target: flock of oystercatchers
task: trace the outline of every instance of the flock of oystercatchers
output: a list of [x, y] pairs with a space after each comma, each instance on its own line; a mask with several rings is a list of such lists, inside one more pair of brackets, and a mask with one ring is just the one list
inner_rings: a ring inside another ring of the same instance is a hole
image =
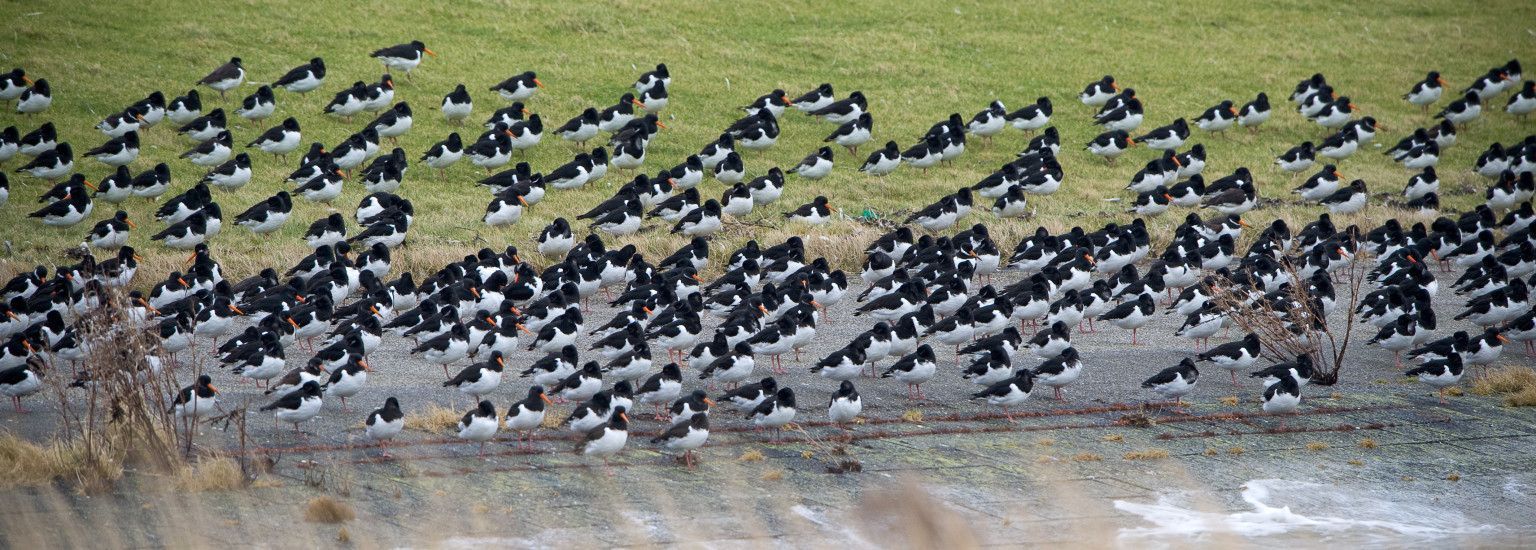
[[[853, 153], [872, 140], [873, 118], [859, 90], [839, 99], [828, 83], [797, 96], [775, 89], [744, 106], [746, 114], [685, 161], [650, 176], [638, 172], [611, 197], [578, 216], [593, 229], [580, 239], [564, 217], [539, 232], [536, 253], [550, 261], [540, 270], [514, 247], [481, 250], [419, 279], [408, 272], [391, 277], [391, 251], [405, 241], [415, 213], [411, 201], [398, 195], [411, 160], [403, 149], [382, 149], [413, 128], [413, 111], [387, 75], [337, 91], [323, 113], [345, 122], [362, 113], [375, 118], [335, 147], [311, 144], [283, 190], [237, 214], [235, 224], [262, 235], [282, 228], [292, 213], [292, 195], [329, 205], [352, 179], [369, 191], [355, 212], [356, 231], [339, 212], [313, 222], [303, 237], [314, 252], [283, 271], [275, 265], [245, 279], [226, 279], [209, 245], [224, 220], [211, 188], [236, 189], [252, 182], [251, 154], [238, 152], [224, 108], [204, 110], [198, 89], [167, 102], [159, 90], [97, 124], [107, 141], [83, 154], [115, 170], [93, 185], [49, 122], [23, 136], [13, 125], [0, 134], [0, 163], [22, 154], [32, 159], [13, 171], [51, 182], [32, 217], [51, 227], [73, 227], [91, 216], [95, 201], [158, 200], [174, 186], [167, 162], [134, 175], [141, 133], [166, 123], [195, 143], [179, 157], [208, 171], [197, 184], [159, 204], [157, 242], [192, 253], [186, 270], [163, 275], [145, 292], [134, 288], [140, 258], [128, 243], [136, 226], [122, 210], [90, 228], [79, 263], [24, 271], [0, 290], [0, 391], [20, 404], [60, 362], [100, 361], [91, 352], [109, 338], [145, 337], [155, 353], [77, 371], [76, 386], [180, 366], [197, 380], [176, 394], [170, 413], [189, 422], [223, 408], [213, 379], [253, 381], [275, 399], [259, 409], [299, 429], [333, 398], [341, 403], [368, 390], [369, 356], [387, 337], [409, 339], [413, 357], [443, 367], [446, 386], [479, 401], [458, 423], [458, 436], [482, 446], [504, 428], [524, 437], [541, 428], [554, 400], [580, 403], [561, 425], [581, 435], [577, 451], [605, 458], [626, 447], [631, 410], [651, 406], [664, 427], [654, 442], [689, 459], [708, 438], [710, 408], [728, 404], [758, 428], [781, 429], [797, 419], [795, 389], [755, 373], [786, 374], [782, 356], [808, 346], [828, 312], [850, 295], [849, 277], [822, 258], [808, 259], [800, 236], [768, 247], [753, 241], [723, 255], [707, 239], [726, 223], [779, 200], [790, 175], [815, 182], [834, 170], [833, 149], [824, 146], [793, 167], [750, 178], [741, 153], [774, 147], [790, 108], [837, 125], [823, 140]], [[1299, 82], [1290, 97], [1298, 113], [1335, 134], [1290, 148], [1275, 163], [1293, 175], [1321, 166], [1294, 193], [1329, 210], [1295, 233], [1282, 219], [1266, 226], [1244, 253], [1236, 248], [1249, 212], [1259, 205], [1256, 180], [1247, 167], [1205, 182], [1206, 147], [1188, 144], [1192, 131], [1256, 130], [1273, 115], [1266, 93], [1239, 107], [1227, 99], [1199, 114], [1135, 136], [1144, 116], [1141, 98], [1106, 75], [1077, 95], [1104, 129], [1085, 149], [1111, 163], [1137, 144], [1161, 151], [1131, 177], [1134, 221], [1054, 234], [1041, 227], [1004, 255], [982, 222], [944, 236], [971, 212], [975, 198], [994, 199], [992, 214], [1009, 224], [1028, 215], [1027, 196], [1054, 194], [1064, 180], [1050, 97], [1011, 112], [998, 100], [968, 120], [952, 113], [906, 149], [889, 140], [858, 169], [879, 177], [905, 166], [924, 171], [962, 156], [970, 136], [990, 141], [1010, 127], [1035, 135], [1018, 157], [973, 185], [943, 196], [867, 246], [854, 317], [874, 320], [870, 328], [808, 369], [838, 386], [826, 409], [833, 424], [852, 423], [863, 410], [854, 379], [895, 378], [918, 400], [924, 384], [947, 369], [980, 387], [970, 397], [1010, 411], [1044, 385], [1060, 400], [1085, 369], [1071, 333], [1098, 320], [1131, 331], [1131, 345], [1159, 310], [1186, 318], [1176, 334], [1202, 344], [1232, 323], [1230, 299], [1274, 313], [1301, 342], [1315, 337], [1337, 304], [1334, 273], [1356, 262], [1375, 260], [1356, 317], [1378, 331], [1369, 343], [1422, 362], [1404, 373], [1442, 390], [1458, 383], [1468, 365], [1490, 365], [1508, 342], [1536, 343], [1529, 289], [1536, 279], [1536, 242], [1532, 236], [1536, 136], [1489, 147], [1469, 170], [1493, 181], [1476, 210], [1409, 226], [1394, 218], [1374, 228], [1336, 227], [1330, 215], [1358, 213], [1369, 200], [1363, 181], [1345, 182], [1336, 165], [1373, 140], [1381, 127], [1318, 74]], [[462, 160], [482, 169], [493, 196], [482, 219], [488, 225], [512, 225], [547, 193], [584, 187], [616, 170], [639, 172], [669, 101], [670, 72], [659, 64], [609, 107], [589, 107], [552, 131], [584, 151], [545, 173], [512, 159], [541, 142], [546, 126], [526, 105], [544, 86], [531, 70], [488, 88], [510, 104], [493, 112], [473, 141], [453, 132], [416, 159], [441, 174]], [[1397, 206], [1410, 213], [1438, 214], [1439, 153], [1506, 91], [1505, 112], [1521, 118], [1536, 110], [1536, 88], [1512, 61], [1478, 77], [1436, 115], [1443, 122], [1408, 134], [1386, 152], [1412, 173]], [[1251, 333], [1163, 369], [1141, 386], [1177, 401], [1194, 390], [1205, 362], [1235, 373], [1256, 367], [1266, 343]], [[318, 56], [244, 98], [232, 113], [259, 126], [278, 112], [276, 89], [304, 95], [325, 85], [326, 65]], [[1259, 369], [1264, 412], [1294, 413], [1315, 370], [1311, 354]], [[635, 234], [647, 218], [660, 218], [692, 241], [654, 264], [630, 245], [611, 249], [601, 237]], [[1437, 336], [1435, 261], [1464, 270], [1452, 285], [1467, 303], [1457, 316], [1483, 329]], [[18, 69], [0, 77], [0, 97], [25, 116], [45, 113], [53, 101], [49, 84]], [[281, 160], [303, 147], [300, 122], [289, 116], [245, 144]], [[1208, 208], [1210, 219], [1191, 212], [1154, 259], [1144, 217], [1174, 207]], [[405, 414], [396, 396], [366, 416], [366, 436], [383, 444], [402, 432]], [[432, 51], [417, 41], [372, 52], [388, 71], [410, 74]], [[501, 415], [488, 397], [500, 387], [510, 360], [532, 386]], [[835, 221], [837, 209], [821, 196], [782, 215], [792, 222], [819, 225]], [[224, 95], [247, 80], [238, 56], [197, 82]], [[444, 97], [438, 110], [449, 124], [463, 125], [475, 108], [462, 83]], [[1432, 71], [1402, 98], [1428, 112], [1448, 86]], [[601, 292], [619, 312], [601, 325], [587, 322], [584, 305]], [[719, 200], [700, 196], [707, 175], [727, 186]], [[709, 282], [699, 278], [713, 258], [724, 258], [723, 274]], [[938, 352], [952, 348], [957, 367], [941, 370]], [[1010, 285], [991, 284], [1000, 271], [1022, 274]], [[0, 172], [0, 206], [10, 198], [9, 180]], [[708, 384], [685, 393], [689, 377]], [[584, 150], [604, 132], [606, 146]]]

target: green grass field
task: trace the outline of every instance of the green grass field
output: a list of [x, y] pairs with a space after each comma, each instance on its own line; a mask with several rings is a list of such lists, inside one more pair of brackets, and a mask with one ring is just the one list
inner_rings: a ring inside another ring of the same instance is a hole
[[[741, 114], [739, 106], [777, 87], [796, 95], [822, 82], [833, 82], [840, 96], [862, 89], [875, 119], [875, 145], [892, 139], [905, 147], [953, 111], [968, 118], [995, 98], [1014, 109], [1043, 95], [1054, 99], [1067, 180], [1059, 194], [1034, 199], [1035, 220], [999, 222], [982, 202], [964, 224], [987, 222], [1005, 250], [1040, 223], [1055, 229], [1128, 220], [1127, 203], [1104, 203], [1104, 197], [1133, 197], [1121, 188], [1153, 152], [1137, 148], [1110, 168], [1081, 149], [1098, 131], [1074, 96], [1086, 83], [1107, 73], [1137, 90], [1147, 107], [1143, 131], [1199, 112], [1225, 98], [1241, 104], [1263, 90], [1273, 98], [1277, 113], [1258, 135], [1192, 136], [1209, 148], [1208, 178], [1252, 166], [1264, 196], [1289, 198], [1290, 179], [1271, 168], [1273, 156], [1303, 140], [1320, 140], [1323, 129], [1295, 114], [1284, 99], [1296, 81], [1317, 71], [1387, 129], [1376, 140], [1387, 145], [1430, 120], [1398, 97], [1427, 71], [1438, 68], [1457, 91], [1492, 66], [1517, 57], [1536, 65], [1536, 4], [1525, 2], [1376, 2], [1359, 5], [1326, 1], [1192, 2], [1160, 7], [1128, 1], [1019, 3], [787, 2], [764, 4], [641, 1], [594, 5], [574, 3], [449, 2], [420, 6], [326, 1], [207, 4], [159, 1], [133, 3], [7, 2], [0, 63], [51, 81], [56, 99], [48, 113], [28, 119], [6, 112], [0, 122], [27, 131], [51, 119], [78, 153], [106, 141], [93, 124], [157, 89], [174, 98], [232, 55], [244, 58], [249, 80], [224, 102], [204, 87], [205, 112], [219, 105], [232, 112], [240, 98], [313, 56], [324, 57], [329, 72], [324, 88], [304, 98], [279, 90], [276, 120], [298, 117], [305, 141], [334, 146], [369, 120], [359, 115], [350, 125], [320, 114], [330, 96], [355, 80], [377, 80], [383, 68], [367, 55], [374, 49], [419, 38], [439, 54], [399, 82], [396, 99], [411, 102], [416, 125], [401, 141], [411, 160], [453, 130], [435, 109], [457, 82], [469, 85], [477, 122], [505, 103], [486, 88], [512, 74], [535, 69], [547, 87], [528, 104], [552, 129], [588, 106], [608, 106], [654, 63], [666, 62], [673, 72], [672, 103], [661, 115], [668, 127], [652, 142], [645, 170], [653, 174], [695, 152]], [[857, 249], [882, 230], [847, 220], [818, 228], [787, 224], [779, 214], [824, 193], [846, 212], [872, 210], [895, 217], [983, 177], [1022, 148], [1028, 138], [1010, 128], [987, 149], [974, 142], [955, 165], [920, 173], [905, 168], [881, 180], [855, 172], [861, 161], [838, 149], [834, 175], [815, 184], [791, 177], [783, 199], [751, 215], [765, 224], [731, 226], [717, 237], [721, 246], [806, 234], [810, 256], [825, 255], [844, 268], [857, 268]], [[422, 164], [414, 165], [399, 193], [416, 204], [417, 221], [397, 259], [408, 269], [425, 269], [484, 246], [530, 246], [533, 236], [555, 216], [575, 217], [622, 183], [617, 173], [586, 189], [552, 193], [512, 228], [488, 229], [479, 221], [490, 195], [472, 182], [484, 175], [465, 159], [440, 179]], [[231, 223], [234, 215], [287, 185], [281, 179], [297, 166], [255, 152], [256, 179], [238, 192], [216, 192], [227, 226], [210, 244], [231, 275], [244, 276], [260, 265], [288, 265], [308, 252], [299, 236], [326, 208], [295, 198], [295, 215], [281, 232], [260, 238]], [[61, 254], [114, 209], [101, 202], [90, 220], [69, 229], [48, 228], [24, 217], [47, 184], [12, 174], [12, 197], [0, 214], [6, 248], [0, 272], [65, 261]], [[1491, 141], [1508, 143], [1536, 131], [1536, 120], [1516, 121], [1504, 114], [1501, 95], [1440, 163], [1447, 211], [1477, 205], [1485, 183], [1468, 169]], [[750, 175], [792, 165], [819, 146], [834, 125], [790, 112], [778, 145], [763, 155], [745, 154]], [[163, 125], [147, 132], [135, 173], [164, 160], [172, 166], [175, 185], [166, 198], [193, 185], [204, 170], [176, 157], [192, 144]], [[1340, 164], [1345, 178], [1365, 178], [1374, 193], [1399, 193], [1409, 174], [1369, 148]], [[141, 284], [169, 270], [186, 256], [151, 243], [153, 204], [137, 198], [124, 204], [141, 226], [130, 242], [151, 260]], [[526, 159], [539, 171], [553, 169], [578, 151], [550, 134]], [[1257, 221], [1313, 218], [1321, 206], [1267, 206], [1250, 215]], [[661, 229], [625, 238], [661, 256], [685, 242]], [[1376, 199], [1357, 219], [1364, 224], [1401, 214]], [[350, 216], [364, 189], [351, 181], [336, 208]], [[92, 159], [76, 163], [93, 183], [110, 170]], [[234, 123], [235, 141], [242, 146], [260, 131], [242, 122]], [[1174, 208], [1154, 225], [1169, 230], [1187, 211]], [[723, 185], [707, 179], [700, 191], [718, 198]]]

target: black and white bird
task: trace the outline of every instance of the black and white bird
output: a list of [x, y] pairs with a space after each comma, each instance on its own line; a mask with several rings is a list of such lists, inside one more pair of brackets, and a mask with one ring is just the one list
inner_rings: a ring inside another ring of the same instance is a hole
[[840, 383], [838, 390], [833, 395], [829, 403], [828, 412], [828, 420], [835, 425], [845, 425], [855, 420], [862, 411], [862, 401], [859, 394], [851, 381], [845, 380]]
[[273, 411], [276, 421], [294, 424], [295, 433], [299, 432], [299, 424], [310, 420], [319, 414], [323, 404], [322, 399], [321, 388], [318, 382], [311, 380], [303, 383], [299, 388], [288, 393], [272, 403], [262, 407], [260, 411]]
[[696, 461], [693, 451], [703, 446], [709, 436], [709, 429], [708, 414], [698, 413], [690, 416], [682, 422], [674, 422], [671, 427], [660, 435], [652, 439], [652, 443], [659, 444], [662, 448], [672, 451], [682, 451], [684, 464], [691, 469]]
[[512, 76], [491, 87], [490, 91], [497, 92], [500, 97], [507, 101], [518, 102], [530, 99], [544, 86], [534, 71], [525, 71], [525, 72]]
[[473, 112], [473, 101], [464, 84], [459, 82], [452, 91], [445, 95], [440, 105], [440, 110], [446, 120], [451, 124], [458, 126], [462, 126], [464, 122]]
[[1369, 195], [1363, 180], [1356, 179], [1347, 186], [1321, 199], [1320, 203], [1328, 208], [1330, 212], [1335, 215], [1351, 214], [1363, 210], [1367, 203]]
[[126, 211], [118, 210], [113, 217], [97, 223], [88, 234], [86, 240], [90, 245], [97, 248], [115, 250], [127, 243], [130, 231], [137, 226], [129, 219]]
[[1405, 372], [1404, 376], [1416, 377], [1422, 382], [1436, 389], [1441, 402], [1446, 404], [1445, 393], [1448, 388], [1457, 384], [1464, 373], [1464, 364], [1462, 355], [1458, 353], [1453, 353], [1443, 358], [1431, 360]]
[[326, 68], [323, 59], [319, 57], [315, 57], [305, 64], [294, 68], [272, 83], [272, 86], [285, 89], [289, 92], [298, 93], [302, 95], [319, 88], [323, 84], [326, 74]]
[[275, 97], [271, 88], [267, 84], [259, 87], [257, 91], [243, 99], [241, 106], [234, 111], [236, 115], [256, 123], [259, 128], [265, 119], [269, 117], [275, 112], [276, 106]]
[[812, 180], [819, 180], [830, 174], [833, 168], [833, 153], [830, 147], [821, 147], [814, 153], [805, 157], [802, 161], [786, 172]]
[[841, 124], [856, 120], [867, 111], [867, 100], [861, 91], [854, 91], [844, 99], [835, 101], [815, 110], [806, 111], [806, 115], [818, 116], [829, 122]]
[[[189, 423], [220, 408], [217, 397], [219, 392], [212, 384], [210, 376], [205, 374], [199, 376], [194, 384], [183, 388], [178, 391], [169, 411], [175, 418]], [[5, 373], [0, 373], [0, 385], [4, 385]]]
[[1173, 398], [1177, 404], [1182, 405], [1182, 397], [1192, 392], [1199, 377], [1199, 371], [1193, 359], [1185, 358], [1176, 366], [1165, 369], [1142, 383], [1142, 388], [1150, 389], [1166, 398]]
[[1234, 108], [1232, 100], [1223, 100], [1217, 105], [1207, 109], [1201, 116], [1196, 119], [1196, 126], [1207, 132], [1222, 132], [1230, 128], [1239, 118], [1239, 112]]
[[492, 403], [487, 400], [481, 400], [476, 407], [463, 415], [457, 425], [457, 434], [459, 438], [479, 443], [479, 455], [483, 457], [485, 444], [494, 437], [500, 427], [501, 422]]
[[445, 176], [447, 168], [461, 159], [464, 155], [465, 150], [460, 136], [457, 132], [449, 134], [446, 139], [435, 144], [424, 153], [420, 159], [430, 167], [436, 169], [441, 177]]
[[247, 149], [253, 147], [277, 157], [285, 158], [288, 153], [292, 152], [302, 145], [302, 138], [300, 126], [296, 119], [288, 116], [282, 123], [267, 130], [246, 145]]
[[[370, 412], [365, 419], [365, 435], [369, 440], [377, 442], [382, 446], [386, 445], [397, 436], [404, 428], [404, 414], [401, 410], [397, 397], [391, 396], [386, 399], [383, 407]], [[386, 452], [381, 452], [382, 456], [386, 457], [390, 455]]]
[[882, 149], [872, 153], [861, 167], [860, 171], [873, 176], [883, 176], [892, 172], [901, 165], [902, 157], [901, 151], [895, 141], [888, 141]]
[[1218, 366], [1227, 369], [1231, 374], [1231, 381], [1234, 386], [1240, 385], [1235, 373], [1239, 370], [1245, 370], [1253, 365], [1259, 359], [1261, 348], [1261, 342], [1257, 334], [1250, 333], [1240, 340], [1226, 343], [1214, 347], [1207, 351], [1197, 355], [1197, 361], [1202, 362], [1209, 361]]
[[1012, 416], [1009, 408], [1021, 405], [1030, 397], [1034, 387], [1034, 376], [1031, 371], [1019, 369], [1010, 378], [992, 384], [984, 390], [975, 393], [971, 396], [972, 400], [985, 399], [989, 405], [1000, 406], [1005, 416], [1011, 422], [1016, 422]]
[[823, 142], [832, 142], [847, 148], [850, 154], [857, 155], [858, 147], [872, 140], [873, 120], [869, 113], [862, 113], [855, 120], [844, 123], [836, 130], [824, 138]]
[[229, 61], [214, 70], [197, 82], [201, 85], [205, 85], [219, 92], [220, 98], [224, 98], [226, 92], [240, 85], [247, 74], [239, 57], [232, 57]]
[[1408, 93], [1404, 94], [1403, 98], [1413, 105], [1422, 107], [1426, 115], [1430, 105], [1438, 101], [1443, 94], [1446, 84], [1438, 71], [1430, 71], [1424, 80], [1415, 83]]
[[15, 106], [15, 112], [29, 116], [46, 110], [51, 106], [53, 99], [50, 85], [47, 79], [38, 79], [33, 85], [29, 87], [18, 97]]
[[764, 399], [752, 409], [746, 416], [756, 427], [773, 429], [776, 433], [793, 420], [797, 413], [795, 393], [791, 387], [779, 387], [773, 394]]
[[75, 165], [72, 147], [67, 143], [60, 143], [50, 149], [41, 151], [30, 161], [13, 171], [17, 173], [25, 173], [32, 177], [51, 181], [59, 179], [74, 172]]
[[1463, 97], [1452, 102], [1434, 116], [1437, 118], [1443, 118], [1459, 126], [1472, 121], [1480, 116], [1482, 109], [1481, 100], [1476, 92], [1467, 92]]
[[412, 70], [418, 66], [424, 59], [424, 54], [429, 56], [436, 57], [436, 53], [426, 47], [421, 41], [417, 40], [407, 44], [401, 44], [376, 50], [369, 55], [374, 58], [380, 60], [387, 70], [402, 71], [409, 77]]
[[1238, 111], [1237, 124], [1242, 127], [1250, 129], [1250, 131], [1257, 132], [1258, 128], [1270, 118], [1272, 112], [1267, 93], [1260, 92], [1254, 100], [1246, 104]]
[[1007, 114], [1005, 118], [1013, 128], [1029, 133], [1048, 127], [1053, 113], [1052, 103], [1049, 97], [1039, 97], [1034, 104], [1027, 105], [1013, 112]]
[[629, 420], [625, 407], [621, 406], [614, 406], [607, 422], [586, 432], [583, 439], [576, 447], [576, 452], [585, 455], [602, 457], [606, 466], [610, 457], [623, 450], [628, 440], [628, 424]]
[[1115, 159], [1137, 144], [1124, 130], [1111, 130], [1101, 134], [1088, 143], [1084, 148], [1090, 153], [1105, 159], [1107, 164], [1113, 164]]
[[0, 101], [9, 101], [14, 100], [24, 93], [27, 87], [33, 84], [33, 80], [27, 75], [24, 69], [20, 68], [16, 68], [11, 71], [0, 75]]
[[101, 145], [85, 152], [84, 156], [92, 158], [109, 166], [115, 167], [127, 165], [140, 156], [140, 134], [136, 131], [130, 131], [117, 138], [113, 138]]

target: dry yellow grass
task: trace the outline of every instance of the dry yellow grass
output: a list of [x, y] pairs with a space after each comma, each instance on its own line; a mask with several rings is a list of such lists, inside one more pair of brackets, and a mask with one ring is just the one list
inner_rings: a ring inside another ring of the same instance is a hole
[[1105, 442], [1116, 442], [1123, 441], [1124, 437], [1120, 434], [1109, 434], [1102, 437], [1101, 440]]
[[183, 467], [176, 477], [175, 487], [181, 492], [202, 492], [234, 490], [246, 486], [245, 479], [238, 464], [233, 458], [225, 457], [204, 459], [193, 465]]
[[1239, 405], [1240, 401], [1237, 396], [1225, 396], [1220, 399], [1220, 401], [1223, 405], [1230, 406], [1235, 406]]
[[1202, 454], [1207, 457], [1213, 457], [1218, 455], [1219, 451], [1214, 448], [1207, 448]]
[[1036, 441], [1037, 445], [1049, 447], [1055, 445], [1055, 440], [1048, 438], [1043, 438]]
[[1479, 378], [1472, 384], [1471, 393], [1484, 396], [1503, 395], [1506, 406], [1517, 407], [1536, 406], [1536, 369], [1523, 366], [1506, 366], [1490, 369], [1485, 376]]
[[1310, 451], [1315, 452], [1319, 452], [1328, 449], [1329, 447], [1328, 443], [1319, 442], [1310, 442], [1306, 444], [1306, 448]]
[[1364, 449], [1374, 449], [1378, 447], [1378, 443], [1374, 439], [1370, 438], [1365, 438], [1358, 441], [1358, 446]]
[[319, 496], [311, 499], [306, 505], [304, 515], [305, 520], [312, 523], [327, 523], [331, 524], [347, 522], [356, 518], [356, 514], [350, 506], [330, 496]]
[[904, 412], [901, 417], [903, 421], [910, 423], [918, 423], [922, 422], [924, 418], [923, 413], [920, 409], [911, 409]]
[[102, 456], [103, 451], [98, 447], [94, 455], [90, 446], [77, 441], [57, 441], [43, 445], [24, 440], [11, 434], [0, 435], [0, 487], [11, 486], [40, 486], [60, 481], [65, 482], [84, 492], [98, 492], [107, 489], [123, 476], [122, 456]]
[[741, 454], [737, 459], [740, 462], [757, 462], [765, 459], [765, 455], [760, 451], [756, 449], [749, 449]]
[[779, 481], [783, 479], [785, 475], [785, 471], [778, 469], [773, 469], [763, 472], [761, 479], [764, 481]]
[[1245, 448], [1239, 446], [1235, 446], [1228, 449], [1228, 454], [1233, 455], [1241, 455], [1246, 452]]
[[413, 430], [439, 434], [453, 429], [463, 414], [438, 404], [432, 404], [423, 410], [407, 415], [405, 419], [405, 428]]
[[1452, 472], [1445, 479], [1453, 482], [1460, 481], [1461, 477], [1458, 473]]
[[1092, 453], [1081, 453], [1073, 456], [1073, 461], [1084, 462], [1102, 461], [1102, 456]]
[[1126, 460], [1156, 460], [1168, 458], [1169, 454], [1166, 450], [1160, 449], [1147, 449], [1143, 450], [1133, 451], [1124, 454], [1123, 458]]
[[1363, 466], [1365, 461], [1358, 459], [1352, 459], [1346, 462], [1353, 466]]

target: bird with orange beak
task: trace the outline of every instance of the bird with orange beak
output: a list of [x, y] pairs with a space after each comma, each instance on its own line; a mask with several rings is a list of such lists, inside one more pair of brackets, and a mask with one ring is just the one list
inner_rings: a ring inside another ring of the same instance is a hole
[[380, 49], [372, 52], [371, 57], [380, 60], [387, 69], [394, 71], [403, 71], [410, 79], [411, 71], [419, 65], [424, 59], [424, 55], [436, 57], [436, 53], [427, 47], [418, 39], [407, 44], [402, 44]]

